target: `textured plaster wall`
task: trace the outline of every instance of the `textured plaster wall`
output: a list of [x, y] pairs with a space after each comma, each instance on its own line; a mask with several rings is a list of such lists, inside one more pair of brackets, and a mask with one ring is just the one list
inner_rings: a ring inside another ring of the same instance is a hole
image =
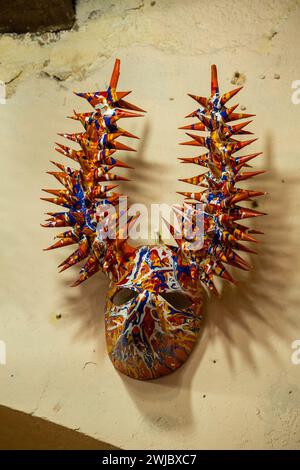
[[[0, 106], [1, 201], [1, 292], [0, 337], [7, 345], [7, 365], [0, 365], [0, 403], [54, 422], [123, 448], [300, 448], [300, 367], [291, 363], [291, 342], [300, 338], [299, 285], [300, 106], [291, 103], [292, 82], [300, 79], [299, 25], [300, 1], [158, 1], [133, 1], [79, 1], [77, 9], [77, 23], [72, 31], [34, 36], [0, 35], [0, 79], [7, 83], [7, 103]], [[39, 200], [41, 187], [51, 187], [53, 183], [45, 171], [50, 169], [49, 159], [54, 159], [53, 143], [57, 132], [79, 130], [75, 123], [65, 118], [74, 109], [88, 111], [88, 104], [71, 94], [72, 90], [83, 91], [94, 90], [107, 84], [115, 57], [122, 60], [120, 88], [134, 90], [132, 101], [149, 111], [146, 118], [127, 127], [142, 137], [136, 152], [125, 159], [137, 169], [127, 174], [134, 180], [125, 186], [133, 202], [179, 202], [174, 192], [187, 187], [175, 180], [198, 172], [179, 164], [175, 157], [192, 155], [177, 144], [184, 136], [176, 128], [184, 123], [183, 117], [196, 107], [186, 92], [204, 95], [209, 93], [210, 64], [218, 64], [221, 90], [226, 91], [241, 83], [246, 86], [236, 100], [242, 108], [257, 115], [250, 129], [260, 138], [252, 147], [252, 151], [265, 151], [255, 168], [266, 168], [268, 173], [257, 178], [251, 187], [269, 191], [269, 197], [260, 199], [258, 209], [270, 213], [268, 217], [256, 221], [256, 226], [265, 232], [256, 257], [251, 257], [252, 272], [236, 274], [240, 282], [237, 288], [223, 284], [221, 298], [207, 299], [202, 336], [191, 358], [182, 369], [170, 376], [150, 383], [137, 382], [117, 374], [106, 355], [103, 325], [103, 307], [107, 282], [101, 274], [76, 290], [68, 287], [78, 270], [58, 275], [55, 268], [71, 251], [43, 253], [41, 249], [51, 243], [52, 231], [39, 228], [44, 212], [51, 209]]]

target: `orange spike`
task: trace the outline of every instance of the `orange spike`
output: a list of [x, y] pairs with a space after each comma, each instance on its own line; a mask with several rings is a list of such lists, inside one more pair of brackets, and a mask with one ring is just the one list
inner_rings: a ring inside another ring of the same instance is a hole
[[243, 208], [239, 207], [234, 216], [234, 219], [237, 220], [247, 218], [256, 217], [264, 215], [266, 215], [266, 213], [264, 213], [257, 211], [252, 210], [247, 208]]
[[87, 272], [83, 272], [79, 277], [77, 281], [74, 282], [71, 286], [71, 287], [75, 287], [79, 285], [86, 280], [89, 279], [89, 278], [100, 270], [100, 266], [99, 261], [98, 261], [94, 263], [94, 264]]
[[136, 152], [136, 150], [128, 146], [117, 141], [113, 142], [109, 144], [114, 148], [118, 150], [122, 150]]
[[201, 122], [197, 122], [197, 123], [185, 126], [179, 127], [180, 131], [181, 129], [185, 130], [189, 130], [204, 131], [206, 130], [206, 126]]
[[68, 197], [70, 194], [68, 190], [62, 189], [55, 190], [49, 189], [42, 189], [42, 191], [49, 193], [55, 196], [60, 197], [68, 198]]
[[196, 200], [201, 201], [202, 196], [202, 192], [195, 192], [197, 193], [191, 192], [177, 192], [177, 194], [179, 194], [183, 196], [187, 199], [192, 199]]
[[214, 95], [219, 93], [218, 79], [217, 72], [217, 68], [215, 64], [211, 65], [211, 96], [215, 96]]
[[207, 107], [208, 103], [209, 100], [207, 98], [199, 96], [193, 95], [188, 93], [188, 97], [189, 96], [200, 104], [205, 107]]
[[235, 141], [235, 144], [234, 149], [232, 153], [234, 153], [243, 148], [246, 146], [247, 146], [258, 140], [257, 138], [246, 141]]
[[253, 121], [249, 120], [251, 121], [248, 121], [238, 124], [232, 126], [228, 125], [226, 127], [226, 134], [228, 135], [232, 135], [236, 134], [242, 129], [251, 123]]
[[179, 247], [182, 243], [182, 237], [180, 233], [176, 230], [174, 226], [172, 226], [163, 216], [162, 219], [164, 223], [169, 231], [172, 237], [175, 241]]
[[95, 179], [97, 182], [112, 181], [129, 181], [129, 179], [118, 175], [109, 173], [105, 173], [105, 174], [97, 176]]
[[60, 263], [58, 267], [61, 268], [59, 272], [62, 272], [86, 258], [86, 257], [88, 253], [89, 246], [88, 241], [86, 237], [85, 237], [79, 242], [79, 246], [78, 249], [73, 252], [66, 260], [61, 263]]
[[231, 120], [231, 116], [234, 111], [239, 105], [240, 104], [235, 104], [237, 105], [234, 105], [228, 108], [227, 109], [226, 111], [227, 117], [226, 121], [230, 121]]
[[60, 163], [52, 161], [51, 159], [50, 161], [51, 163], [57, 167], [63, 172], [66, 173], [66, 169], [64, 165]]
[[69, 205], [66, 200], [65, 198], [55, 197], [57, 198], [41, 198], [39, 199], [43, 200], [47, 202], [49, 202], [65, 207], [69, 207]]
[[188, 136], [194, 139], [195, 140], [191, 141], [180, 143], [180, 145], [184, 145], [201, 146], [207, 146], [206, 142], [206, 138], [201, 136], [193, 135], [195, 134], [186, 133]]
[[131, 133], [120, 128], [119, 129], [119, 130], [122, 135], [123, 136], [136, 139], [139, 139], [139, 137]]
[[241, 167], [247, 162], [255, 158], [260, 155], [262, 155], [263, 152], [257, 152], [259, 153], [255, 153], [243, 156], [238, 157], [237, 156], [235, 160], [237, 160], [239, 168], [240, 167]]
[[206, 175], [204, 174], [200, 175], [199, 175], [189, 178], [185, 178], [179, 179], [179, 181], [195, 185], [199, 185], [206, 179]]
[[231, 113], [229, 117], [229, 121], [232, 121], [246, 118], [250, 118], [255, 116], [255, 114], [241, 113]]
[[223, 94], [220, 100], [220, 103], [223, 105], [239, 92], [243, 87], [240, 87]]
[[118, 107], [128, 109], [135, 111], [141, 112], [145, 113], [146, 111], [134, 105], [123, 100], [119, 100], [118, 103]]
[[[236, 181], [242, 181], [258, 175], [266, 173], [266, 171], [265, 170], [261, 170], [259, 171], [247, 172], [241, 173], [236, 176]], [[265, 194], [264, 192], [263, 194]]]
[[114, 67], [111, 78], [110, 83], [110, 85], [109, 85], [111, 89], [116, 89], [118, 82], [120, 74], [120, 59], [116, 59], [115, 62]]
[[44, 251], [47, 251], [62, 247], [71, 245], [77, 243], [77, 241], [72, 238], [61, 238], [61, 239], [49, 247], [44, 249]]

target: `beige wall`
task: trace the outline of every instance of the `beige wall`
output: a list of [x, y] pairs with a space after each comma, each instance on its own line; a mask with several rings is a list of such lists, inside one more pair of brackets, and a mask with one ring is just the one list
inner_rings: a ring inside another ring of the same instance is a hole
[[[298, 1], [242, 1], [214, 2], [213, 1], [157, 1], [153, 7], [148, 0], [138, 9], [139, 1], [115, 2], [120, 8], [94, 1], [79, 2], [78, 31], [32, 38], [0, 36], [0, 79], [9, 82], [7, 104], [0, 105], [1, 199], [1, 294], [0, 338], [7, 345], [7, 366], [0, 365], [0, 403], [54, 422], [123, 448], [300, 448], [299, 402], [300, 398], [300, 367], [291, 363], [291, 342], [300, 338], [299, 243], [300, 107], [291, 102], [291, 81], [300, 80], [299, 32], [300, 10]], [[175, 191], [185, 188], [175, 180], [197, 172], [179, 164], [175, 157], [192, 154], [178, 145], [184, 136], [177, 129], [195, 106], [186, 93], [209, 94], [210, 64], [217, 63], [222, 92], [232, 88], [231, 80], [238, 70], [246, 86], [235, 101], [257, 116], [250, 128], [260, 140], [252, 146], [252, 151], [265, 151], [254, 167], [268, 169], [268, 174], [253, 181], [253, 188], [269, 191], [269, 196], [259, 202], [259, 208], [270, 216], [256, 221], [256, 226], [265, 232], [258, 255], [250, 259], [254, 269], [249, 273], [236, 273], [240, 281], [236, 289], [224, 284], [221, 298], [208, 299], [205, 307], [206, 319], [200, 340], [189, 362], [175, 374], [150, 383], [137, 382], [119, 375], [113, 368], [106, 354], [103, 327], [103, 306], [107, 283], [102, 274], [77, 289], [68, 288], [78, 270], [58, 275], [55, 268], [71, 251], [43, 253], [42, 248], [50, 244], [52, 232], [38, 227], [48, 206], [40, 201], [41, 187], [51, 187], [53, 183], [45, 171], [50, 169], [49, 159], [54, 159], [53, 143], [57, 132], [77, 130], [76, 123], [65, 118], [73, 109], [88, 110], [87, 104], [71, 94], [72, 90], [89, 91], [107, 84], [115, 57], [122, 58], [120, 88], [134, 90], [132, 101], [149, 111], [146, 118], [128, 125], [128, 129], [143, 137], [134, 156], [127, 155], [126, 161], [136, 167], [127, 191], [134, 202], [177, 202]], [[98, 9], [100, 13], [87, 21], [88, 14]]]

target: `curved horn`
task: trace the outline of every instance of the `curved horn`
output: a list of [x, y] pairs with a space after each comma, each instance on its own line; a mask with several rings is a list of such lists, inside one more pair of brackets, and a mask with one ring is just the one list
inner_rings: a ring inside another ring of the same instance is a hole
[[[143, 116], [135, 111], [144, 112], [143, 110], [122, 99], [131, 92], [120, 92], [116, 90], [120, 72], [120, 60], [116, 59], [109, 86], [107, 90], [90, 93], [77, 93], [75, 94], [86, 99], [95, 109], [91, 112], [81, 114], [74, 112], [73, 119], [80, 121], [84, 128], [84, 132], [71, 134], [59, 134], [79, 144], [82, 149], [76, 150], [58, 143], [58, 152], [78, 163], [80, 168], [76, 170], [59, 163], [52, 162], [59, 170], [50, 173], [63, 185], [64, 189], [54, 190], [43, 190], [55, 196], [42, 199], [60, 206], [67, 210], [48, 213], [50, 217], [42, 227], [69, 227], [71, 228], [55, 236], [58, 240], [46, 250], [50, 250], [69, 245], [77, 245], [76, 250], [59, 265], [61, 272], [85, 259], [85, 263], [80, 272], [79, 278], [73, 285], [78, 285], [101, 269], [112, 277], [117, 278], [122, 274], [122, 259], [132, 254], [134, 250], [126, 242], [128, 237], [126, 229], [135, 220], [117, 210], [121, 195], [112, 191], [117, 185], [108, 183], [126, 179], [110, 172], [114, 167], [129, 167], [112, 156], [118, 150], [134, 150], [116, 139], [120, 137], [136, 138], [135, 136], [117, 126], [117, 121], [122, 118], [129, 118]], [[117, 226], [122, 216], [122, 228], [115, 233], [112, 229]], [[118, 250], [121, 244], [123, 250]]]

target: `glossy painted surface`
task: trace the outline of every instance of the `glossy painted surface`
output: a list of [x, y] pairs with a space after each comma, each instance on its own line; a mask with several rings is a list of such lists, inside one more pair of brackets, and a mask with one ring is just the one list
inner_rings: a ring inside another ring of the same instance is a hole
[[[193, 281], [191, 275], [191, 266], [180, 257], [175, 250], [164, 245], [144, 246], [136, 250], [135, 255], [128, 264], [128, 272], [120, 282], [111, 284], [106, 305], [105, 321], [108, 352], [115, 367], [121, 372], [134, 378], [141, 379], [150, 379], [165, 375], [175, 370], [185, 362], [191, 351], [198, 336], [201, 321], [202, 297], [202, 289], [198, 281]], [[119, 306], [114, 305], [114, 297], [117, 290], [128, 288], [134, 291], [135, 296], [129, 301]], [[165, 299], [164, 294], [178, 293], [190, 300], [188, 307], [184, 309], [177, 308], [178, 298], [171, 306], [172, 295]]]

